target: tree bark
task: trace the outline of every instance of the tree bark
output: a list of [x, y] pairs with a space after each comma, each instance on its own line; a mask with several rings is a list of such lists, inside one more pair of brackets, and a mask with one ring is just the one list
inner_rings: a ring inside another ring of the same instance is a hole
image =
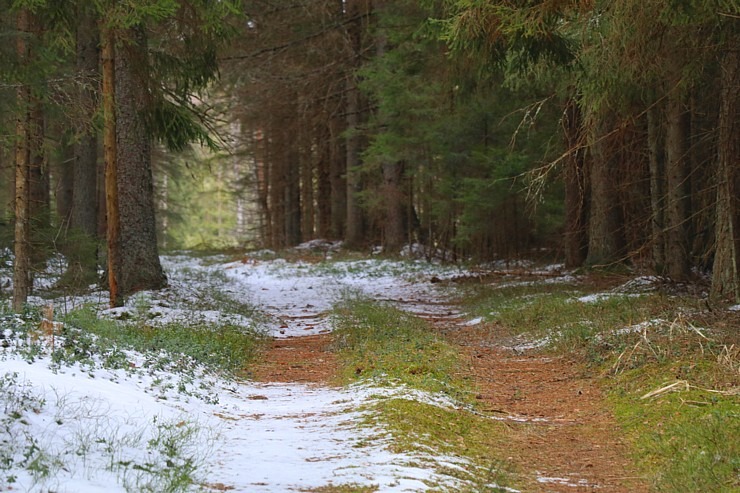
[[283, 141], [282, 131], [279, 129], [273, 133], [271, 130], [270, 137], [274, 140], [270, 144], [269, 163], [270, 161], [269, 172], [270, 194], [269, 199], [270, 221], [272, 226], [270, 240], [270, 246], [277, 249], [286, 247], [285, 225], [286, 221], [286, 205], [285, 201], [287, 185], [286, 156], [285, 144]]
[[346, 113], [347, 135], [345, 144], [346, 158], [346, 183], [347, 187], [346, 198], [346, 227], [345, 240], [349, 248], [356, 248], [364, 242], [364, 222], [363, 213], [359, 201], [359, 195], [362, 190], [362, 184], [360, 172], [360, 141], [359, 137], [360, 93], [357, 83], [355, 71], [360, 66], [360, 55], [362, 47], [362, 26], [360, 20], [360, 0], [347, 0], [346, 5], [346, 15], [349, 20], [347, 31], [353, 61], [350, 65], [349, 72], [346, 76]]
[[565, 204], [565, 221], [564, 244], [566, 267], [573, 268], [581, 266], [585, 262], [588, 245], [588, 187], [585, 162], [585, 152], [583, 148], [583, 129], [580, 111], [575, 100], [571, 98], [566, 105], [563, 120], [563, 129], [565, 137], [565, 142], [569, 153], [565, 165], [564, 180]]
[[721, 97], [718, 124], [719, 133], [717, 142], [718, 150], [717, 191], [715, 238], [716, 248], [714, 258], [711, 291], [712, 299], [730, 299], [740, 303], [740, 275], [738, 263], [740, 262], [740, 111], [738, 103], [738, 88], [740, 84], [740, 57], [737, 50], [731, 47], [724, 55], [721, 64]]
[[[383, 245], [385, 251], [392, 254], [398, 253], [403, 245], [407, 243], [408, 237], [407, 223], [405, 216], [405, 205], [406, 201], [403, 184], [404, 167], [402, 162], [391, 160], [387, 160], [381, 164], [383, 183], [381, 193], [383, 200], [383, 221], [382, 225]], [[387, 36], [382, 28], [379, 28], [376, 37], [376, 55], [379, 59], [385, 55], [387, 46]], [[383, 8], [383, 1], [373, 0], [373, 9], [377, 11]], [[379, 122], [382, 127], [386, 124], [384, 114], [379, 114]]]
[[330, 172], [331, 194], [331, 216], [330, 235], [331, 239], [339, 239], [344, 238], [346, 226], [347, 212], [347, 199], [346, 168], [346, 153], [343, 147], [343, 141], [341, 137], [343, 130], [343, 126], [337, 118], [332, 123], [330, 139], [331, 143]]
[[300, 170], [300, 185], [301, 237], [301, 241], [309, 240], [314, 238], [315, 220], [314, 193], [314, 154], [310, 149], [310, 144], [305, 151], [299, 151], [299, 155], [302, 156]]
[[60, 160], [54, 168], [57, 181], [54, 187], [55, 205], [60, 228], [65, 232], [69, 229], [72, 209], [73, 188], [74, 186], [73, 178], [74, 174], [73, 172], [74, 152], [73, 147], [68, 141], [68, 136], [62, 136], [60, 146]]
[[31, 222], [32, 264], [40, 267], [44, 262], [44, 245], [50, 244], [49, 230], [50, 226], [50, 186], [48, 165], [44, 151], [45, 128], [44, 113], [41, 101], [37, 97], [31, 96], [31, 108], [29, 116], [29, 175], [28, 179], [30, 196], [29, 211]]
[[688, 136], [689, 114], [686, 110], [684, 98], [680, 89], [676, 87], [672, 87], [667, 97], [666, 112], [666, 234], [666, 274], [676, 281], [686, 280], [689, 275], [689, 243], [687, 238], [689, 215], [689, 201], [688, 178], [689, 174], [688, 143]]
[[604, 266], [618, 262], [622, 253], [623, 241], [620, 228], [621, 220], [618, 195], [616, 191], [616, 172], [619, 168], [619, 164], [613, 143], [614, 120], [613, 116], [600, 116], [600, 121], [595, 124], [596, 137], [591, 146], [592, 152], [590, 180], [591, 186], [591, 203], [589, 221], [589, 245], [586, 263], [593, 266]]
[[331, 229], [331, 211], [332, 207], [331, 198], [331, 139], [330, 134], [325, 128], [318, 136], [316, 145], [319, 150], [317, 166], [317, 191], [316, 195], [317, 213], [317, 233], [319, 238], [329, 238]]
[[284, 189], [286, 209], [285, 222], [285, 228], [286, 246], [292, 246], [298, 245], [301, 241], [302, 234], [301, 227], [301, 206], [300, 169], [300, 154], [295, 141], [291, 141], [286, 136], [285, 141], [287, 145], [285, 149], [285, 166], [284, 170], [286, 177], [286, 188]]
[[[31, 254], [30, 233], [30, 198], [29, 177], [30, 155], [30, 121], [29, 108], [31, 101], [30, 86], [21, 83], [17, 91], [17, 100], [21, 108], [16, 124], [15, 177], [15, 197], [14, 211], [15, 215], [14, 252], [15, 256], [13, 282], [13, 309], [17, 312], [22, 311], [32, 288], [32, 281], [30, 265]], [[26, 38], [29, 34], [29, 13], [26, 9], [22, 9], [18, 12], [16, 21], [19, 36], [16, 42], [16, 52], [21, 65], [28, 64], [28, 47]]]
[[120, 228], [121, 268], [119, 278], [119, 288], [122, 295], [149, 289], [160, 289], [166, 285], [166, 279], [160, 262], [157, 243], [152, 170], [151, 163], [151, 142], [144, 118], [148, 108], [147, 40], [143, 28], [138, 26], [125, 31], [129, 43], [116, 46], [115, 62], [116, 139], [118, 204]]
[[665, 224], [664, 214], [665, 200], [665, 137], [662, 113], [656, 105], [649, 109], [647, 114], [650, 182], [651, 224], [652, 261], [654, 270], [659, 274], [665, 274], [665, 236], [664, 232]]
[[97, 107], [97, 89], [100, 72], [99, 61], [99, 48], [100, 38], [93, 9], [87, 4], [79, 3], [77, 7], [76, 72], [82, 83], [78, 92], [79, 103], [86, 120], [80, 128], [80, 135], [74, 146], [72, 206], [70, 217], [70, 227], [73, 244], [68, 247], [69, 267], [66, 275], [74, 285], [87, 285], [93, 282], [97, 276], [98, 198], [98, 142], [97, 133], [92, 123]]
[[117, 180], [116, 104], [115, 97], [115, 37], [111, 31], [105, 30], [102, 34], [102, 88], [104, 123], [105, 197], [106, 212], [107, 260], [108, 285], [110, 296], [110, 307], [120, 306], [124, 303], [119, 287], [121, 264], [119, 210], [118, 206], [119, 202]]

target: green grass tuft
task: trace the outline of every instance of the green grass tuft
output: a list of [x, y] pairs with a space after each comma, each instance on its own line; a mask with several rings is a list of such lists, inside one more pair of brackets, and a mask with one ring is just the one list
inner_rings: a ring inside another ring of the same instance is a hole
[[344, 302], [334, 313], [333, 321], [335, 328], [335, 346], [342, 360], [343, 374], [345, 381], [373, 379], [405, 384], [415, 389], [453, 394], [462, 387], [461, 382], [454, 380], [461, 370], [461, 359], [456, 350], [433, 332], [423, 320], [384, 304], [354, 299]]
[[[366, 381], [404, 385], [434, 395], [445, 394], [456, 404], [445, 407], [431, 403], [397, 397], [380, 399], [372, 405], [367, 424], [388, 431], [392, 450], [406, 452], [417, 458], [424, 467], [436, 467], [424, 457], [446, 455], [455, 466], [437, 466], [437, 473], [463, 481], [453, 491], [497, 492], [512, 482], [505, 462], [495, 459], [496, 451], [505, 450], [506, 427], [501, 422], [495, 421], [474, 410], [473, 390], [470, 381], [463, 377], [462, 357], [454, 347], [436, 335], [425, 321], [387, 305], [359, 299], [349, 299], [337, 308], [334, 313], [335, 345], [340, 357], [345, 381]], [[430, 484], [431, 491], [449, 490], [441, 485]]]
[[185, 325], [178, 323], [171, 323], [160, 326], [146, 324], [140, 321], [127, 323], [98, 318], [93, 310], [87, 309], [75, 310], [66, 316], [63, 334], [65, 342], [58, 357], [65, 360], [86, 358], [96, 354], [105, 354], [110, 359], [123, 350], [133, 350], [146, 354], [158, 354], [164, 351], [174, 360], [183, 356], [191, 360], [184, 363], [188, 365], [192, 361], [213, 369], [232, 373], [241, 371], [257, 357], [266, 337], [259, 332], [231, 324], [195, 325]]

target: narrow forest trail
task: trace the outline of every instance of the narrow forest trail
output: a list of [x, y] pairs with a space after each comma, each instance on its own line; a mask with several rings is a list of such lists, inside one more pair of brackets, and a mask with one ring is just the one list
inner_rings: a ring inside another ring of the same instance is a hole
[[510, 448], [502, 458], [508, 462], [530, 482], [525, 491], [542, 492], [560, 492], [599, 491], [621, 493], [640, 493], [648, 489], [636, 472], [627, 447], [620, 435], [619, 428], [594, 377], [589, 376], [585, 368], [565, 357], [544, 357], [538, 354], [516, 351], [504, 347], [495, 337], [496, 331], [479, 327], [456, 327], [452, 330], [436, 324], [446, 336], [460, 346], [468, 358], [469, 369], [480, 392], [477, 397], [482, 403], [484, 411], [495, 414], [510, 424]]
[[[510, 447], [505, 451], [491, 451], [492, 456], [506, 463], [524, 486], [521, 491], [532, 492], [576, 492], [597, 491], [623, 493], [648, 491], [636, 472], [616, 423], [594, 378], [589, 377], [587, 370], [565, 357], [546, 357], [533, 351], [511, 350], [503, 337], [498, 338], [496, 328], [468, 322], [457, 307], [447, 299], [433, 296], [428, 290], [409, 285], [408, 292], [400, 285], [393, 290], [375, 293], [375, 300], [387, 302], [427, 320], [439, 334], [458, 346], [469, 364], [465, 370], [474, 379], [484, 411], [509, 425], [508, 438]], [[331, 349], [332, 335], [326, 332], [321, 334], [283, 336], [273, 339], [261, 362], [253, 370], [256, 381], [331, 386], [337, 379], [337, 360]], [[317, 315], [313, 321], [324, 328], [329, 323]], [[280, 320], [297, 322], [298, 318], [287, 314]]]

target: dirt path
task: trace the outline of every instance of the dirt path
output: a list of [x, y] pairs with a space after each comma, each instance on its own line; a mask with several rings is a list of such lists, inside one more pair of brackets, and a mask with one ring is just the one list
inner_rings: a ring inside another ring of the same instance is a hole
[[[520, 475], [526, 485], [522, 492], [582, 492], [591, 491], [628, 493], [648, 491], [634, 471], [634, 466], [628, 458], [628, 452], [596, 382], [582, 367], [563, 357], [547, 357], [531, 352], [515, 352], [502, 348], [494, 327], [480, 325], [472, 327], [457, 324], [450, 317], [436, 318], [429, 316], [430, 321], [447, 339], [461, 347], [469, 362], [468, 371], [473, 375], [480, 392], [478, 396], [485, 410], [510, 424], [510, 447], [505, 456], [498, 451], [492, 453], [513, 466], [515, 474]], [[254, 379], [263, 382], [306, 383], [326, 386], [336, 382], [337, 360], [330, 350], [331, 336], [327, 334], [274, 339], [261, 362], [254, 370]]]
[[506, 459], [513, 464], [516, 471], [533, 478], [525, 490], [535, 492], [569, 492], [594, 491], [628, 493], [648, 491], [646, 485], [635, 473], [635, 467], [628, 457], [628, 451], [613, 417], [610, 413], [595, 379], [589, 376], [585, 368], [564, 357], [545, 357], [527, 352], [519, 353], [496, 346], [495, 328], [479, 326], [475, 328], [465, 327], [447, 331], [448, 339], [460, 345], [468, 357], [469, 367], [481, 392], [478, 396], [486, 411], [499, 415], [511, 424], [511, 448]]
[[337, 371], [337, 365], [336, 356], [330, 350], [331, 336], [327, 334], [276, 339], [271, 342], [269, 348], [261, 361], [253, 370], [255, 380], [261, 382], [296, 383], [330, 385], [336, 381]]

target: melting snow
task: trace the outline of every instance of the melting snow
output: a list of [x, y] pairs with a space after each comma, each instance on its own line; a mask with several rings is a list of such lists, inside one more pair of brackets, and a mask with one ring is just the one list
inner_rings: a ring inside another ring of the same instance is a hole
[[[15, 390], [36, 396], [38, 406], [13, 423], [15, 434], [35, 441], [49, 455], [50, 474], [33, 477], [21, 466], [0, 477], [0, 490], [9, 475], [14, 476], [12, 487], [21, 491], [106, 492], [140, 491], [147, 480], [147, 469], [165, 470], [173, 459], [151, 445], [161, 442], [163, 430], [193, 429], [186, 452], [198, 467], [197, 480], [209, 490], [228, 488], [238, 492], [298, 491], [333, 484], [374, 484], [382, 491], [424, 491], [434, 484], [453, 488], [461, 485], [459, 479], [435, 472], [438, 466], [456, 469], [472, 467], [465, 459], [416, 453], [410, 455], [391, 453], [385, 431], [365, 425], [364, 405], [382, 398], [406, 398], [446, 407], [455, 405], [447, 399], [408, 389], [359, 386], [341, 389], [294, 385], [252, 383], [208, 376], [201, 372], [185, 382], [163, 370], [142, 368], [143, 355], [126, 351], [130, 371], [101, 369], [100, 365], [59, 367], [41, 353], [30, 365], [11, 348], [0, 349], [0, 376], [18, 374]], [[406, 310], [429, 315], [453, 317], [461, 315], [448, 309], [447, 294], [429, 280], [433, 277], [449, 278], [460, 274], [459, 269], [420, 262], [401, 263], [378, 259], [319, 265], [260, 260], [253, 255], [247, 262], [229, 262], [224, 258], [200, 260], [181, 255], [162, 258], [171, 286], [164, 291], [139, 293], [122, 308], [106, 309], [107, 293], [101, 292], [78, 298], [67, 297], [54, 301], [58, 312], [86, 304], [98, 307], [103, 315], [114, 318], [147, 316], [148, 323], [164, 323], [171, 320], [265, 325], [271, 334], [282, 338], [331, 330], [326, 315], [334, 303], [347, 293], [358, 293], [392, 302]], [[231, 301], [258, 308], [254, 314], [235, 309], [225, 314], [209, 299], [215, 286]], [[31, 301], [39, 305], [50, 302], [34, 297]], [[54, 269], [63, 270], [58, 261]]]

